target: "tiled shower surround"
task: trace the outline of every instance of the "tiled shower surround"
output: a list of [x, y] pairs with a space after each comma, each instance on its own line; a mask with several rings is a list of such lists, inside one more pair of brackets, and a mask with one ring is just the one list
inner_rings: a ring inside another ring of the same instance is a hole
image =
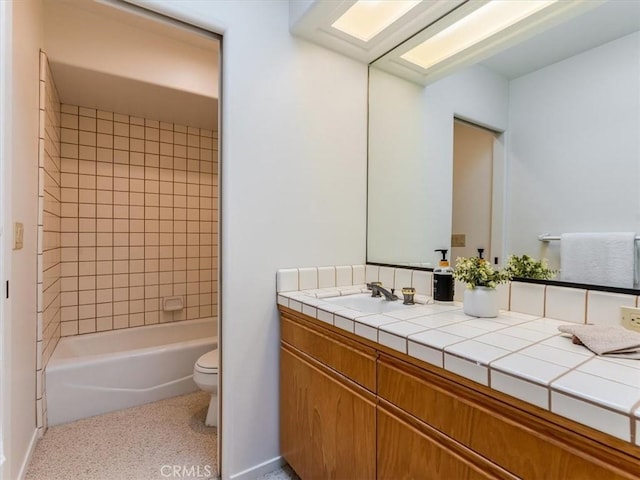
[[[211, 131], [71, 105], [62, 104], [61, 112], [61, 335], [65, 336], [217, 315], [218, 163], [216, 134]], [[181, 295], [185, 308], [181, 311], [163, 312], [163, 298]]]
[[60, 176], [60, 104], [57, 91], [45, 53], [40, 51], [40, 91], [39, 106], [40, 112], [38, 175], [38, 213], [37, 250], [38, 260], [37, 297], [36, 394], [37, 427], [41, 435], [46, 427], [46, 406], [43, 375], [44, 369], [60, 337], [61, 266], [60, 231], [61, 197]]

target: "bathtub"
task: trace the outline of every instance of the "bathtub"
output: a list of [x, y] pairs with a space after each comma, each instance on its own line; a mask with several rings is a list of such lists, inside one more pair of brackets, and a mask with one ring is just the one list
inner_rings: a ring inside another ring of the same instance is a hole
[[192, 392], [198, 389], [192, 379], [194, 363], [203, 354], [217, 347], [217, 318], [206, 318], [61, 338], [45, 370], [47, 414], [49, 427], [55, 425]]

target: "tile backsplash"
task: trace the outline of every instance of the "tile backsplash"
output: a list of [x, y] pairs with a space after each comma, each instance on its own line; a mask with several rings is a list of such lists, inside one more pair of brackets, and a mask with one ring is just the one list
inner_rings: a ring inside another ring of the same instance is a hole
[[[500, 309], [575, 323], [589, 323], [601, 325], [621, 325], [620, 305], [637, 306], [639, 297], [633, 295], [603, 292], [599, 291], [521, 282], [511, 282], [498, 286]], [[350, 277], [354, 285], [362, 285], [366, 282], [381, 281], [384, 287], [399, 289], [412, 285], [420, 295], [432, 296], [432, 272], [427, 271], [371, 265], [354, 265], [349, 266], [291, 268], [278, 270], [276, 281], [277, 292], [345, 287]], [[464, 291], [465, 285], [456, 281], [456, 291]]]
[[[61, 335], [65, 336], [217, 315], [218, 227], [218, 157], [216, 132], [77, 106], [61, 104], [61, 243]], [[162, 312], [163, 297], [182, 296], [186, 308], [175, 312]]]

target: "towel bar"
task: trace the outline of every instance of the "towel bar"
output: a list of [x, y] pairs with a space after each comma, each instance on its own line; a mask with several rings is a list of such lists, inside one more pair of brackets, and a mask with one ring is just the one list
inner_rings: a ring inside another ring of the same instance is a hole
[[[542, 234], [538, 236], [538, 240], [542, 242], [559, 241], [561, 240], [561, 237], [558, 235]], [[639, 239], [640, 241], [640, 236], [636, 236], [635, 239], [636, 243]]]

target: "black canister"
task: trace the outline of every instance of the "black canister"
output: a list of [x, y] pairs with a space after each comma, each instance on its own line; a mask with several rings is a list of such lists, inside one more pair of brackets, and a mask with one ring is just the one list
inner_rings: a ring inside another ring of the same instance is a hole
[[441, 302], [452, 302], [454, 297], [455, 284], [453, 276], [453, 271], [446, 258], [447, 249], [437, 249], [442, 255], [439, 265], [433, 272], [433, 295], [434, 301]]

